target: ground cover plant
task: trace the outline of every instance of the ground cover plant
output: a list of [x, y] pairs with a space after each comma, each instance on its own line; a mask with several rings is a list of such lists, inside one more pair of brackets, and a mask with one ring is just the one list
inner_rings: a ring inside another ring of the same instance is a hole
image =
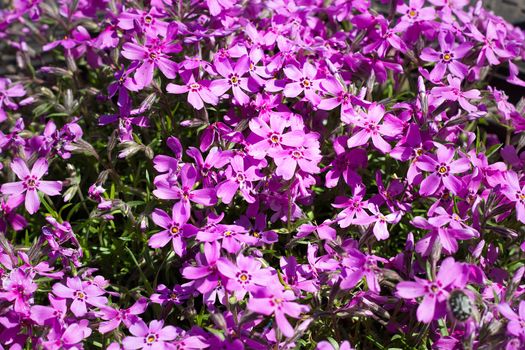
[[525, 235], [524, 100], [512, 102], [494, 82], [502, 77], [515, 87], [506, 92], [519, 95], [525, 85], [517, 66], [525, 57], [525, 33], [484, 8], [483, 4], [462, 0], [371, 1], [367, 0], [150, 0], [12, 0], [0, 12], [0, 349], [341, 349], [525, 349]]

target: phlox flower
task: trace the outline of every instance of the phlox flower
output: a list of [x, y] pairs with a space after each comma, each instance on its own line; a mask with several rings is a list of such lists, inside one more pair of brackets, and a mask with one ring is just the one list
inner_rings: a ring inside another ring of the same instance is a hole
[[262, 268], [261, 262], [251, 257], [246, 257], [242, 255], [238, 255], [235, 263], [225, 258], [220, 258], [217, 262], [217, 266], [218, 270], [223, 276], [227, 278], [226, 289], [234, 293], [238, 300], [242, 300], [247, 292], [254, 291], [259, 286], [264, 286], [273, 280], [269, 269]]
[[354, 123], [360, 129], [352, 135], [347, 142], [347, 147], [352, 148], [366, 144], [371, 139], [375, 147], [384, 153], [388, 153], [391, 149], [391, 147], [383, 138], [383, 136], [393, 136], [397, 133], [395, 130], [391, 130], [386, 126], [382, 124], [379, 124], [385, 115], [385, 110], [383, 106], [379, 104], [373, 103], [365, 114], [362, 110], [360, 113], [361, 118], [356, 119]]
[[15, 311], [24, 314], [29, 312], [29, 302], [38, 286], [33, 280], [28, 273], [19, 268], [13, 270], [6, 276], [2, 280], [2, 288], [0, 292], [0, 299], [6, 300], [13, 303]]
[[140, 298], [130, 307], [126, 309], [122, 309], [107, 307], [106, 306], [101, 308], [99, 313], [99, 317], [104, 320], [99, 325], [98, 331], [103, 334], [107, 333], [117, 328], [122, 322], [128, 328], [134, 323], [139, 321], [138, 315], [144, 313], [144, 312], [148, 305], [148, 302], [146, 298]]
[[342, 270], [340, 287], [343, 289], [350, 289], [356, 286], [359, 281], [365, 276], [368, 288], [368, 289], [376, 293], [380, 293], [380, 289], [378, 275], [380, 274], [381, 270], [378, 265], [379, 262], [386, 264], [387, 260], [377, 256], [373, 255], [364, 254], [357, 249], [353, 248], [349, 248], [347, 251], [347, 255], [341, 261]]
[[283, 290], [282, 286], [278, 285], [269, 285], [265, 288], [261, 288], [250, 297], [247, 305], [248, 309], [254, 312], [265, 315], [274, 315], [277, 326], [284, 336], [291, 337], [294, 335], [294, 330], [286, 317], [299, 318], [302, 313], [309, 311], [309, 307], [295, 302], [296, 298], [294, 294], [291, 290]]
[[179, 256], [183, 255], [185, 251], [186, 245], [185, 239], [194, 235], [199, 231], [196, 227], [187, 223], [189, 219], [190, 215], [189, 211], [180, 210], [182, 203], [178, 202], [173, 207], [171, 217], [164, 211], [160, 209], [155, 209], [152, 214], [152, 218], [155, 224], [165, 229], [151, 236], [148, 243], [150, 247], [155, 248], [163, 247], [171, 240], [174, 252]]
[[142, 349], [157, 350], [171, 349], [170, 342], [176, 338], [177, 334], [176, 328], [172, 326], [168, 326], [164, 327], [164, 322], [162, 321], [154, 320], [150, 322], [149, 326], [145, 324], [143, 320], [140, 320], [130, 326], [129, 330], [132, 335], [125, 337], [122, 341], [123, 348], [126, 350]]
[[415, 281], [404, 281], [397, 284], [396, 291], [398, 296], [405, 299], [423, 298], [417, 309], [417, 319], [422, 322], [428, 323], [437, 318], [444, 316], [446, 312], [446, 306], [445, 302], [451, 290], [455, 288], [463, 289], [468, 281], [468, 273], [462, 264], [456, 263], [451, 256], [443, 261], [437, 275], [435, 280], [427, 280], [415, 277]]
[[507, 327], [507, 332], [513, 336], [521, 338], [525, 338], [525, 326], [524, 328], [525, 320], [525, 301], [521, 300], [519, 304], [518, 309], [518, 313], [512, 310], [509, 304], [505, 302], [498, 305], [498, 310], [503, 316], [509, 320]]
[[354, 220], [354, 224], [363, 225], [367, 225], [374, 224], [373, 228], [373, 232], [377, 240], [384, 240], [388, 238], [389, 234], [387, 226], [387, 223], [394, 223], [399, 221], [399, 213], [392, 213], [385, 215], [381, 213], [377, 205], [370, 203], [367, 208], [373, 215], [367, 216], [362, 216]]
[[453, 75], [462, 79], [468, 74], [468, 67], [460, 61], [472, 48], [472, 44], [468, 43], [464, 43], [456, 45], [454, 43], [455, 39], [453, 34], [450, 32], [441, 32], [438, 36], [440, 51], [437, 51], [431, 48], [425, 48], [421, 53], [421, 59], [428, 62], [437, 62], [429, 77], [431, 80], [436, 82], [441, 80], [448, 69]]
[[210, 89], [210, 82], [206, 80], [202, 80], [196, 81], [193, 75], [190, 75], [189, 79], [186, 81], [186, 85], [177, 85], [170, 82], [166, 87], [167, 92], [174, 94], [179, 94], [188, 93], [187, 101], [196, 109], [201, 110], [204, 106], [204, 102], [215, 106], [218, 102], [218, 96], [212, 93]]
[[18, 106], [12, 99], [16, 97], [20, 97], [25, 96], [26, 92], [22, 84], [18, 83], [12, 85], [10, 79], [0, 78], [0, 123], [7, 119], [7, 115], [4, 109], [6, 107], [12, 110], [17, 110]]
[[157, 68], [169, 79], [175, 79], [178, 68], [178, 65], [169, 59], [169, 54], [180, 52], [181, 48], [180, 44], [175, 44], [171, 43], [171, 39], [161, 40], [157, 38], [151, 38], [149, 36], [143, 46], [133, 42], [126, 42], [123, 46], [122, 56], [133, 61], [139, 61], [140, 65], [136, 69], [134, 75], [135, 82], [141, 87], [145, 87], [149, 86], [153, 78], [154, 69]]
[[241, 105], [245, 105], [248, 104], [250, 99], [244, 91], [250, 91], [248, 84], [248, 78], [243, 76], [249, 71], [250, 67], [249, 57], [246, 55], [240, 58], [236, 63], [234, 68], [232, 68], [229, 58], [217, 58], [214, 63], [214, 66], [217, 71], [223, 78], [211, 81], [210, 90], [217, 96], [222, 96], [231, 88], [236, 102]]
[[434, 98], [433, 103], [437, 106], [441, 105], [445, 101], [457, 101], [462, 108], [466, 111], [470, 113], [474, 112], [478, 110], [478, 108], [470, 103], [469, 100], [475, 100], [480, 99], [480, 91], [476, 89], [472, 89], [467, 91], [462, 91], [461, 86], [461, 80], [450, 75], [448, 75], [447, 78], [449, 85], [435, 87], [431, 89], [431, 94]]
[[48, 334], [45, 340], [41, 342], [45, 350], [56, 350], [69, 349], [76, 350], [82, 348], [81, 342], [90, 336], [92, 332], [91, 328], [89, 326], [89, 320], [83, 319], [78, 321], [78, 323], [72, 323], [62, 327], [58, 326], [51, 328], [51, 330]]
[[[288, 147], [284, 149], [276, 151], [273, 156], [274, 161], [277, 166], [275, 173], [286, 180], [290, 180], [293, 176], [297, 168], [309, 174], [314, 174], [320, 171], [318, 164], [322, 158], [317, 133], [310, 133], [306, 134], [299, 132], [294, 132], [295, 142], [296, 146], [292, 147]], [[297, 141], [302, 138], [302, 142]], [[293, 133], [291, 132], [286, 135], [290, 135]]]
[[3, 194], [17, 197], [21, 196], [25, 198], [25, 208], [31, 215], [37, 212], [40, 206], [40, 199], [38, 193], [40, 191], [51, 196], [59, 195], [62, 188], [62, 183], [59, 181], [45, 181], [41, 179], [48, 170], [48, 164], [46, 158], [39, 158], [34, 164], [30, 172], [25, 162], [19, 158], [15, 158], [11, 164], [11, 168], [13, 171], [21, 181], [3, 184], [0, 188], [0, 192]]
[[316, 79], [317, 73], [317, 68], [309, 62], [305, 62], [301, 71], [294, 65], [288, 65], [283, 69], [285, 74], [292, 82], [287, 84], [284, 88], [283, 92], [286, 97], [293, 98], [298, 96], [302, 92], [304, 92], [305, 97], [316, 106], [322, 99], [316, 93], [320, 88], [321, 79]]
[[253, 186], [253, 183], [263, 178], [262, 174], [258, 168], [259, 162], [250, 161], [247, 157], [243, 157], [238, 154], [231, 159], [230, 165], [225, 172], [226, 180], [220, 183], [217, 187], [217, 195], [224, 203], [229, 204], [232, 200], [235, 194], [239, 191], [244, 199], [249, 203], [255, 202]]
[[52, 293], [61, 298], [68, 299], [73, 299], [70, 308], [74, 315], [78, 317], [82, 317], [88, 312], [87, 307], [89, 305], [97, 307], [103, 306], [107, 303], [107, 299], [102, 296], [105, 292], [97, 286], [81, 281], [79, 277], [68, 277], [65, 285], [61, 283], [55, 283], [52, 288]]
[[48, 296], [51, 306], [34, 305], [31, 307], [31, 311], [30, 316], [33, 321], [40, 325], [44, 325], [46, 323], [51, 323], [51, 324], [64, 322], [63, 321], [67, 313], [67, 300], [55, 297], [53, 294], [49, 294]]
[[515, 203], [516, 213], [517, 218], [520, 222], [525, 223], [525, 185], [521, 187], [519, 178], [516, 172], [510, 170], [505, 173], [505, 182], [503, 185], [502, 193], [512, 202]]
[[438, 145], [436, 156], [435, 158], [425, 154], [419, 157], [416, 166], [423, 171], [431, 172], [431, 174], [424, 179], [421, 184], [419, 193], [424, 196], [429, 196], [435, 193], [442, 184], [454, 194], [458, 194], [462, 188], [462, 181], [455, 174], [466, 172], [470, 169], [470, 160], [467, 158], [461, 158], [457, 160], [453, 160], [455, 153], [454, 148], [442, 145]]

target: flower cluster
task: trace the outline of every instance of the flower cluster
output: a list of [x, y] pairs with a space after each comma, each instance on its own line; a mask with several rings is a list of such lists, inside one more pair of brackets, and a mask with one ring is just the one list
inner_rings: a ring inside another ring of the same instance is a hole
[[525, 87], [518, 65], [525, 59], [525, 32], [477, 4], [462, 0], [253, 0], [137, 1], [106, 0], [19, 0], [0, 12], [0, 259], [0, 349], [219, 349], [320, 349], [419, 348], [452, 349], [525, 348], [525, 264], [525, 160], [522, 152], [525, 127], [525, 103], [506, 95], [503, 86]]

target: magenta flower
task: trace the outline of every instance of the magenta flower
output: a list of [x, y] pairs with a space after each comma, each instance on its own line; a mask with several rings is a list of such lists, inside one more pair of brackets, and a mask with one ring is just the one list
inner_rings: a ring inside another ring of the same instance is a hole
[[453, 161], [453, 159], [455, 152], [454, 148], [441, 145], [439, 145], [436, 153], [437, 159], [427, 155], [420, 156], [416, 165], [419, 169], [432, 173], [423, 180], [421, 184], [419, 193], [424, 196], [428, 196], [434, 194], [442, 184], [454, 194], [458, 194], [461, 190], [462, 186], [462, 182], [460, 178], [456, 177], [454, 174], [462, 173], [468, 171], [470, 168], [470, 160], [467, 158], [463, 158]]
[[265, 288], [259, 289], [259, 293], [254, 293], [248, 303], [248, 309], [254, 312], [265, 315], [274, 315], [278, 327], [284, 336], [291, 337], [294, 335], [294, 330], [286, 317], [299, 318], [302, 313], [309, 311], [309, 307], [295, 302], [296, 298], [294, 294], [291, 290], [283, 290], [281, 285], [270, 285]]
[[194, 285], [197, 290], [202, 293], [207, 293], [214, 289], [220, 281], [220, 278], [217, 267], [217, 262], [220, 257], [220, 245], [215, 242], [207, 243], [204, 243], [204, 249], [203, 253], [198, 253], [195, 258], [197, 265], [195, 266], [187, 266], [182, 269], [182, 274], [184, 278], [194, 280]]
[[51, 330], [47, 336], [47, 339], [43, 341], [43, 347], [47, 350], [56, 350], [69, 349], [76, 350], [82, 347], [82, 341], [91, 335], [92, 331], [89, 327], [89, 320], [83, 319], [77, 323], [73, 323], [63, 327], [57, 327], [51, 328]]
[[6, 276], [2, 280], [2, 288], [0, 291], [0, 299], [3, 299], [13, 303], [15, 311], [22, 314], [29, 312], [29, 302], [38, 286], [29, 275], [21, 269], [18, 268], [13, 270]]
[[13, 196], [25, 196], [25, 208], [31, 215], [37, 212], [40, 206], [40, 200], [37, 190], [51, 196], [59, 195], [62, 188], [62, 183], [59, 181], [45, 181], [41, 179], [48, 170], [48, 164], [46, 158], [40, 158], [35, 162], [31, 171], [30, 172], [25, 162], [19, 158], [15, 158], [11, 164], [11, 168], [13, 171], [21, 181], [3, 184], [0, 188], [0, 192], [3, 194]]
[[354, 248], [347, 249], [347, 256], [343, 258], [341, 264], [343, 268], [341, 275], [341, 282], [340, 287], [343, 289], [350, 289], [356, 286], [359, 281], [365, 276], [367, 284], [369, 290], [380, 294], [380, 289], [378, 277], [380, 270], [378, 262], [386, 263], [386, 259], [381, 258], [374, 255], [365, 254]]
[[171, 240], [174, 252], [179, 256], [183, 255], [186, 248], [186, 244], [185, 239], [194, 235], [199, 231], [196, 227], [187, 223], [191, 213], [180, 208], [182, 202], [178, 202], [173, 206], [171, 218], [165, 211], [159, 209], [155, 209], [152, 214], [152, 218], [155, 224], [156, 224], [164, 229], [150, 237], [148, 245], [153, 248], [158, 248], [163, 247]]
[[465, 43], [454, 45], [454, 35], [450, 32], [441, 32], [438, 37], [440, 47], [440, 51], [437, 51], [431, 48], [425, 48], [421, 53], [421, 59], [428, 62], [437, 62], [430, 74], [430, 79], [436, 82], [441, 80], [447, 70], [459, 78], [464, 78], [468, 72], [468, 67], [460, 61], [472, 48], [472, 44], [468, 43]]
[[223, 78], [223, 79], [212, 80], [210, 87], [211, 91], [217, 96], [222, 96], [231, 88], [236, 102], [241, 105], [247, 105], [250, 99], [244, 91], [250, 91], [248, 84], [248, 78], [243, 76], [250, 70], [250, 63], [248, 55], [243, 55], [236, 63], [234, 68], [232, 68], [229, 58], [217, 58], [214, 63], [214, 66], [217, 71]]
[[[320, 171], [318, 164], [322, 158], [319, 143], [317, 139], [318, 135], [314, 133], [304, 134], [302, 136], [300, 132], [293, 132], [293, 133], [295, 139], [294, 143], [298, 146], [283, 149], [275, 152], [273, 157], [277, 167], [275, 174], [281, 176], [286, 180], [290, 180], [293, 176], [298, 166], [304, 173], [312, 174], [319, 173]], [[302, 138], [304, 140], [299, 144], [298, 139]], [[292, 131], [291, 133], [286, 134], [288, 138], [292, 133]]]
[[525, 223], [525, 185], [521, 187], [518, 175], [513, 171], [507, 171], [505, 174], [506, 181], [503, 185], [502, 193], [507, 197], [510, 201], [515, 203], [516, 213], [517, 218], [520, 222]]
[[138, 349], [159, 350], [170, 349], [169, 342], [175, 339], [178, 333], [175, 327], [169, 326], [163, 327], [165, 322], [156, 320], [151, 321], [148, 327], [142, 320], [140, 320], [133, 324], [128, 328], [132, 336], [128, 336], [123, 339], [122, 342], [124, 349], [129, 350]]
[[457, 101], [462, 108], [466, 111], [470, 113], [474, 112], [479, 109], [468, 101], [471, 100], [480, 99], [480, 91], [476, 89], [472, 89], [467, 91], [462, 91], [461, 86], [461, 79], [452, 77], [451, 75], [448, 75], [447, 78], [449, 85], [440, 87], [435, 87], [431, 89], [431, 94], [434, 98], [433, 103], [437, 106], [441, 105], [445, 101]]
[[225, 258], [220, 258], [217, 262], [217, 267], [219, 272], [228, 279], [226, 285], [226, 289], [234, 293], [238, 300], [242, 300], [247, 293], [256, 290], [256, 286], [265, 286], [272, 280], [270, 270], [261, 268], [262, 264], [257, 260], [251, 257], [246, 257], [242, 255], [237, 255], [236, 264]]
[[379, 124], [385, 115], [385, 110], [382, 105], [374, 103], [370, 107], [367, 113], [363, 112], [360, 112], [361, 118], [355, 120], [355, 124], [360, 130], [356, 132], [348, 139], [347, 144], [349, 148], [352, 148], [366, 144], [369, 141], [370, 137], [375, 147], [384, 153], [388, 153], [391, 149], [391, 146], [383, 139], [382, 135], [392, 136], [392, 131], [387, 126]]
[[135, 81], [139, 86], [144, 87], [149, 86], [153, 78], [154, 69], [157, 68], [169, 79], [175, 79], [178, 68], [177, 64], [169, 59], [169, 54], [180, 52], [181, 48], [180, 44], [175, 44], [171, 43], [171, 40], [163, 40], [148, 38], [143, 46], [134, 43], [128, 42], [123, 45], [122, 55], [129, 60], [141, 62], [134, 74]]
[[368, 205], [368, 201], [363, 200], [365, 194], [366, 188], [361, 184], [357, 184], [353, 189], [353, 197], [349, 198], [337, 197], [335, 201], [332, 206], [336, 208], [344, 208], [337, 216], [337, 221], [340, 227], [345, 228], [356, 222], [356, 220], [365, 220], [369, 215], [363, 209]]
[[377, 206], [371, 203], [370, 202], [367, 209], [373, 214], [370, 216], [362, 216], [353, 220], [354, 224], [363, 225], [367, 225], [374, 224], [373, 228], [373, 232], [377, 240], [384, 240], [388, 238], [389, 234], [387, 226], [387, 223], [394, 223], [399, 221], [399, 213], [391, 213], [386, 215], [382, 214]]
[[308, 62], [305, 62], [301, 71], [294, 65], [288, 65], [283, 69], [286, 76], [294, 82], [286, 84], [283, 92], [286, 97], [295, 98], [303, 91], [306, 98], [315, 105], [319, 104], [321, 98], [316, 93], [320, 88], [321, 79], [316, 79], [317, 71], [314, 65]]
[[6, 120], [7, 116], [4, 106], [12, 110], [17, 110], [18, 106], [12, 99], [12, 98], [25, 96], [26, 92], [24, 88], [21, 83], [11, 84], [10, 79], [0, 78], [0, 123]]
[[107, 302], [106, 298], [102, 296], [105, 292], [95, 285], [82, 282], [79, 277], [74, 277], [72, 278], [68, 277], [67, 280], [66, 285], [59, 283], [53, 285], [52, 291], [57, 297], [73, 300], [71, 304], [70, 308], [74, 315], [78, 317], [82, 317], [88, 312], [87, 305], [98, 307], [104, 306]]
[[258, 239], [247, 234], [247, 230], [243, 227], [238, 225], [228, 225], [220, 224], [213, 227], [201, 229], [198, 233], [196, 239], [203, 242], [216, 242], [221, 241], [221, 245], [228, 253], [236, 254], [242, 247], [243, 243], [250, 245], [257, 243]]
[[146, 298], [140, 298], [130, 307], [126, 309], [116, 309], [109, 307], [102, 307], [100, 310], [100, 318], [106, 321], [101, 322], [98, 329], [100, 333], [104, 334], [109, 332], [115, 329], [123, 322], [128, 329], [129, 327], [140, 320], [136, 315], [143, 314], [148, 305], [148, 302]]
[[257, 159], [263, 159], [267, 154], [274, 159], [277, 155], [278, 151], [282, 150], [283, 146], [294, 147], [298, 147], [303, 144], [305, 135], [302, 130], [296, 130], [284, 133], [285, 128], [289, 126], [288, 121], [278, 114], [271, 114], [269, 120], [269, 124], [261, 118], [255, 118], [249, 121], [249, 128], [253, 133], [248, 140], [253, 142], [247, 148], [250, 155]]
[[422, 322], [429, 323], [433, 320], [444, 316], [446, 312], [446, 307], [445, 302], [451, 290], [455, 288], [464, 288], [468, 279], [468, 273], [462, 264], [456, 263], [451, 256], [443, 261], [435, 280], [431, 281], [415, 277], [416, 282], [410, 281], [399, 282], [396, 288], [398, 296], [405, 299], [413, 299], [423, 297], [422, 301], [417, 310], [417, 319]]
[[149, 37], [156, 37], [159, 35], [163, 37], [167, 37], [168, 27], [169, 27], [168, 23], [161, 20], [164, 15], [158, 11], [157, 7], [153, 6], [148, 12], [133, 9], [130, 11], [121, 13], [118, 18], [118, 27], [125, 30], [134, 30], [136, 23], [143, 32], [144, 30]]
[[507, 327], [507, 332], [512, 335], [521, 338], [525, 338], [525, 326], [524, 328], [525, 320], [525, 301], [521, 300], [519, 304], [518, 310], [518, 314], [514, 311], [512, 309], [508, 303], [502, 303], [497, 306], [498, 310], [503, 316], [509, 320]]
[[65, 299], [57, 298], [53, 294], [49, 294], [48, 296], [51, 306], [35, 305], [31, 307], [31, 319], [36, 322], [40, 325], [44, 325], [47, 321], [52, 324], [57, 323], [61, 323], [64, 319], [67, 313], [67, 303]]
[[193, 188], [197, 181], [197, 173], [195, 167], [189, 164], [185, 164], [182, 168], [180, 173], [181, 187], [172, 186], [166, 181], [159, 182], [157, 185], [157, 189], [153, 191], [153, 194], [159, 198], [172, 200], [175, 199], [182, 201], [182, 205], [176, 208], [181, 209], [181, 215], [189, 215], [191, 208], [190, 202], [192, 202], [207, 206], [213, 205], [217, 203], [216, 193], [214, 189], [210, 188], [207, 188], [195, 190]]
[[254, 192], [252, 183], [259, 180], [263, 177], [258, 168], [258, 162], [249, 162], [248, 159], [236, 154], [231, 160], [231, 164], [227, 169], [225, 173], [227, 179], [217, 186], [217, 195], [224, 203], [229, 204], [232, 200], [235, 194], [239, 191], [244, 199], [249, 203], [255, 202], [255, 197], [251, 194]]
[[434, 8], [430, 7], [423, 7], [425, 0], [410, 0], [408, 4], [400, 3], [397, 7], [397, 12], [404, 15], [403, 16], [400, 23], [401, 28], [406, 28], [415, 23], [422, 21], [429, 21], [434, 20], [435, 16], [435, 12]]
[[209, 87], [211, 82], [204, 80], [196, 81], [192, 74], [189, 79], [186, 83], [186, 85], [177, 85], [170, 82], [166, 87], [167, 92], [174, 94], [179, 94], [188, 93], [188, 101], [195, 109], [200, 110], [204, 107], [204, 102], [215, 106], [218, 102], [218, 97], [212, 93]]

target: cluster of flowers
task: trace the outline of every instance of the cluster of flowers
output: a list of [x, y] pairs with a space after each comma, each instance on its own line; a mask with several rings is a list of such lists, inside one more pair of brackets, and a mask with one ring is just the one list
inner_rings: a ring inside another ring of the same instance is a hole
[[[208, 0], [204, 1], [20, 0], [0, 13], [0, 50], [6, 54], [0, 90], [0, 349], [81, 349], [86, 345], [112, 349], [225, 349], [316, 348], [321, 350], [367, 348], [380, 344], [445, 349], [525, 348], [524, 252], [525, 243], [525, 160], [522, 153], [525, 103], [512, 104], [504, 92], [488, 84], [505, 67], [507, 83], [524, 88], [517, 64], [525, 58], [525, 33], [483, 8], [466, 0], [384, 0], [372, 5], [370, 0]], [[125, 277], [103, 275], [105, 265], [85, 253], [102, 257], [107, 246], [126, 248], [141, 275], [131, 287]]]

